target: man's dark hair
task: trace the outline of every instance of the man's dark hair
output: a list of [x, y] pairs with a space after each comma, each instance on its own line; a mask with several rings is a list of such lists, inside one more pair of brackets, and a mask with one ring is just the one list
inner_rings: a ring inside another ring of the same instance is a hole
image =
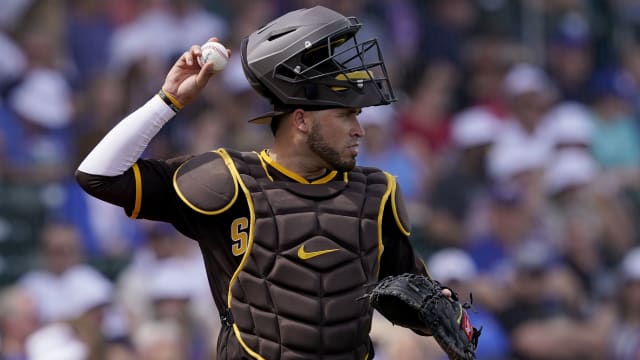
[[288, 113], [287, 114], [283, 114], [277, 115], [272, 117], [270, 124], [270, 128], [273, 135], [275, 136], [278, 129], [283, 119]]

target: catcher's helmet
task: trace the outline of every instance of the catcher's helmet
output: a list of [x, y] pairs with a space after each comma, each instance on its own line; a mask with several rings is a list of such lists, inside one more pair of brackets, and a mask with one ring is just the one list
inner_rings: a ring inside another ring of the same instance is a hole
[[396, 100], [391, 87], [384, 62], [376, 39], [359, 42], [354, 38], [361, 25], [355, 17], [346, 17], [330, 9], [320, 6], [292, 11], [274, 20], [257, 30], [242, 41], [241, 50], [241, 60], [244, 72], [253, 88], [273, 103], [275, 111], [250, 121], [261, 123], [269, 123], [272, 116], [298, 107], [308, 109], [320, 109], [338, 107], [349, 107], [358, 108], [377, 105], [386, 105]]

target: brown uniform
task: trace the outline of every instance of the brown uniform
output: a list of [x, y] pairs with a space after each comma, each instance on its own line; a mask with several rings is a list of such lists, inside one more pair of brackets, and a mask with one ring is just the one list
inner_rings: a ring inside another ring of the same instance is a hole
[[399, 189], [393, 177], [377, 169], [357, 167], [347, 173], [332, 171], [313, 181], [303, 179], [271, 160], [266, 153], [243, 153], [220, 149], [203, 155], [166, 161], [140, 160], [125, 174], [115, 177], [104, 177], [78, 173], [78, 182], [92, 195], [123, 207], [129, 216], [169, 222], [185, 235], [198, 241], [205, 261], [210, 287], [224, 325], [218, 341], [218, 359], [372, 359], [373, 351], [368, 335], [371, 325], [371, 310], [366, 301], [357, 301], [368, 285], [385, 276], [407, 272], [425, 273], [424, 264], [415, 257], [408, 240], [408, 219]]

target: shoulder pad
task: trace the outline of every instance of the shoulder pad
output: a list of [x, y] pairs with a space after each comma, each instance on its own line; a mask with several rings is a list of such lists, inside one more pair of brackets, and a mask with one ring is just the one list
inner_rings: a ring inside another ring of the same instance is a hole
[[391, 189], [390, 199], [391, 201], [391, 209], [396, 222], [401, 232], [408, 236], [410, 235], [411, 222], [407, 211], [403, 196], [395, 177], [390, 174], [386, 172], [385, 173], [388, 179], [388, 185]]
[[234, 203], [237, 198], [238, 192], [238, 185], [224, 160], [218, 152], [209, 152], [197, 156], [185, 162], [175, 171], [173, 179], [173, 185], [176, 192], [184, 203], [197, 212], [208, 215], [213, 215], [221, 213], [227, 210]]

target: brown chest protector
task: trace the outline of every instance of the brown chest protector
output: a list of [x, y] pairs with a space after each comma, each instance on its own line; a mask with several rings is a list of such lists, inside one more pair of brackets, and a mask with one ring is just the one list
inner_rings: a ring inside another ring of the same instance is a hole
[[355, 300], [364, 294], [366, 285], [377, 281], [382, 245], [380, 229], [383, 208], [391, 193], [386, 174], [378, 170], [359, 168], [324, 184], [303, 184], [290, 181], [271, 180], [257, 154], [228, 151], [236, 169], [232, 169], [247, 197], [252, 214], [249, 246], [230, 284], [228, 303], [233, 318], [235, 335], [245, 351], [255, 358], [272, 360], [307, 359], [366, 359], [370, 354], [369, 334], [371, 323], [372, 310], [366, 302]]

